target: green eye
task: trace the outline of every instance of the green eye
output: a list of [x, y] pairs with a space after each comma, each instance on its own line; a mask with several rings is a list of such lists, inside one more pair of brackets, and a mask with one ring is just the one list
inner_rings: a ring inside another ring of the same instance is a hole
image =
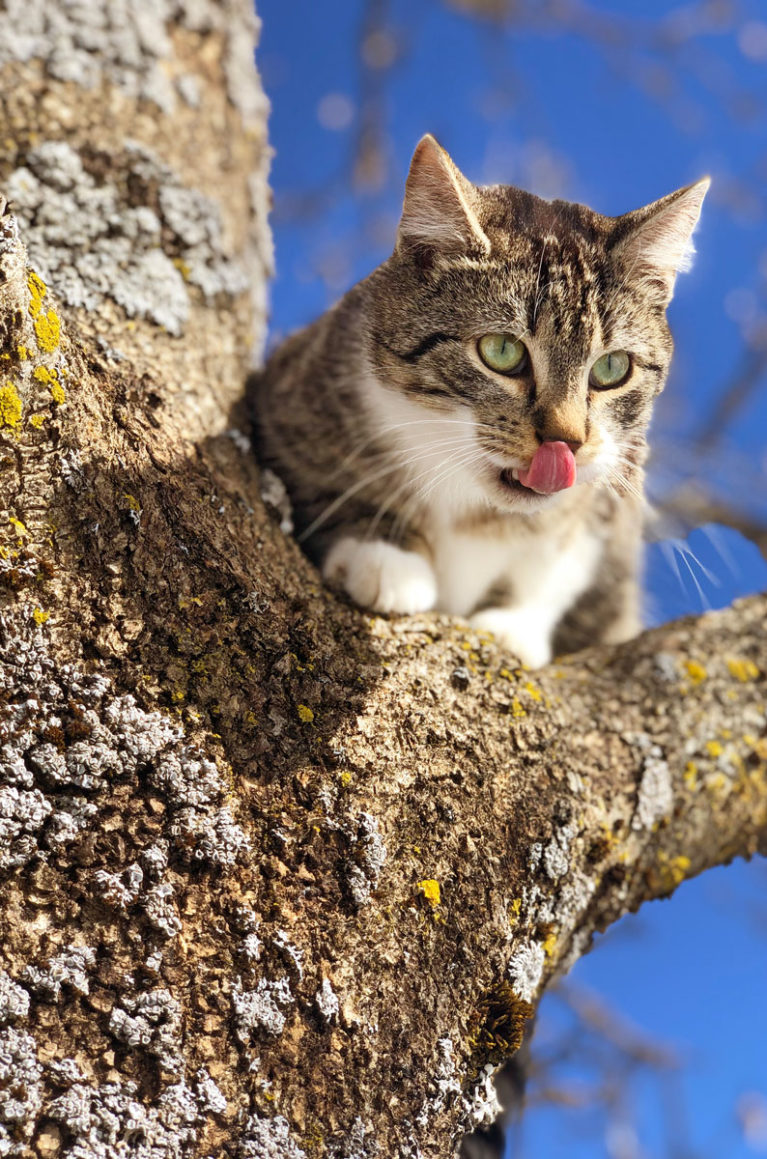
[[511, 334], [507, 333], [486, 334], [478, 340], [477, 347], [481, 359], [489, 368], [499, 373], [511, 375], [519, 373], [527, 366], [528, 354], [525, 345]]
[[591, 369], [589, 380], [590, 386], [595, 389], [609, 389], [621, 385], [627, 378], [631, 369], [631, 361], [629, 355], [624, 351], [615, 351], [603, 355], [595, 361]]

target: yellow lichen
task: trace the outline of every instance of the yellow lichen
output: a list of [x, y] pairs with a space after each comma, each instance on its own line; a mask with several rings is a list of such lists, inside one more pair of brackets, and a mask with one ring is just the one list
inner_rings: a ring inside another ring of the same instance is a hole
[[728, 670], [733, 677], [740, 682], [744, 683], [759, 678], [759, 669], [753, 661], [746, 659], [730, 658], [726, 661]]
[[661, 874], [665, 887], [669, 888], [679, 885], [685, 878], [691, 866], [691, 862], [688, 857], [681, 855], [674, 857], [661, 853], [659, 857]]
[[297, 712], [300, 720], [304, 723], [310, 723], [314, 721], [314, 713], [311, 708], [306, 705], [300, 704], [297, 707]]
[[708, 754], [713, 758], [721, 756], [724, 750], [722, 744], [717, 740], [711, 740], [706, 743], [705, 747]]
[[123, 498], [126, 502], [130, 510], [137, 512], [141, 512], [141, 505], [137, 499], [132, 494], [124, 493]]
[[693, 790], [697, 787], [698, 768], [694, 761], [688, 761], [683, 775], [685, 783]]
[[55, 402], [60, 405], [65, 401], [66, 395], [64, 389], [59, 380], [57, 369], [41, 365], [36, 367], [33, 373], [33, 377], [39, 382], [47, 385], [52, 396]]
[[422, 893], [429, 905], [434, 908], [441, 904], [441, 893], [439, 883], [434, 879], [425, 879], [417, 883], [417, 887]]
[[18, 538], [23, 538], [29, 534], [26, 527], [22, 521], [12, 516], [8, 516], [8, 521], [14, 529], [15, 532]]
[[28, 276], [27, 283], [30, 295], [29, 313], [33, 318], [38, 316], [42, 308], [42, 304], [47, 292], [47, 287], [41, 278], [35, 272], [30, 270]]
[[509, 907], [508, 916], [510, 924], [514, 925], [518, 920], [522, 904], [522, 899], [519, 897], [513, 899]]
[[550, 932], [543, 943], [543, 948], [546, 956], [550, 958], [553, 954], [557, 944], [557, 936], [554, 932]]
[[12, 429], [18, 428], [22, 417], [22, 402], [16, 388], [9, 383], [0, 388], [0, 427], [6, 427]]
[[30, 425], [39, 430], [44, 424], [46, 416], [42, 414], [37, 414], [30, 416], [29, 421]]
[[510, 708], [512, 716], [517, 718], [526, 716], [526, 712], [516, 697], [512, 700]]
[[543, 701], [543, 696], [541, 692], [532, 681], [527, 681], [524, 686], [525, 690], [532, 699], [538, 702]]
[[39, 625], [41, 625], [47, 621], [50, 617], [50, 612], [43, 611], [40, 607], [35, 607], [32, 614], [34, 621]]
[[19, 345], [17, 348], [17, 355], [20, 361], [26, 361], [28, 357], [28, 351], [26, 345]]
[[47, 353], [53, 352], [59, 344], [60, 338], [60, 319], [54, 310], [44, 311], [43, 302], [47, 294], [47, 287], [40, 277], [30, 270], [27, 282], [30, 295], [29, 312], [34, 322], [34, 327], [38, 345], [41, 350]]
[[338, 779], [340, 783], [344, 788], [348, 787], [352, 779], [352, 774], [348, 771], [342, 771], [339, 775]]
[[684, 663], [684, 667], [688, 674], [693, 684], [697, 685], [703, 682], [707, 677], [707, 669], [701, 664], [693, 659]]

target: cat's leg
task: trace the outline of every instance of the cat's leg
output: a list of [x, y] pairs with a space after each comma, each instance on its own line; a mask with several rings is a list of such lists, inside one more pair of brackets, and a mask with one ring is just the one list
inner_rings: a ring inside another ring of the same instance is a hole
[[473, 626], [492, 633], [500, 644], [506, 647], [526, 665], [538, 668], [552, 660], [555, 629], [566, 613], [593, 584], [605, 549], [602, 539], [585, 528], [563, 545], [553, 541], [538, 546], [537, 550], [517, 557], [509, 575], [513, 601], [506, 606], [491, 605], [476, 612], [469, 620]]
[[511, 652], [525, 665], [534, 668], [542, 667], [552, 660], [552, 636], [557, 617], [552, 618], [551, 609], [531, 603], [513, 607], [488, 607], [474, 614], [470, 620], [472, 626], [482, 631], [490, 632], [498, 643]]
[[332, 586], [341, 587], [359, 606], [386, 613], [413, 614], [433, 609], [437, 598], [437, 585], [434, 571], [425, 556], [416, 551], [405, 549], [382, 539], [365, 540], [349, 535], [335, 541], [325, 556], [322, 568], [323, 579]]

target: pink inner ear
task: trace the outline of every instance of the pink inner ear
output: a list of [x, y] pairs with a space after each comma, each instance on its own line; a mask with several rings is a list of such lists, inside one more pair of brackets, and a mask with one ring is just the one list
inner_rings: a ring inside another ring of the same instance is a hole
[[576, 480], [577, 469], [573, 453], [564, 441], [543, 442], [536, 452], [528, 470], [519, 472], [519, 481], [525, 486], [541, 494], [550, 494], [572, 487]]

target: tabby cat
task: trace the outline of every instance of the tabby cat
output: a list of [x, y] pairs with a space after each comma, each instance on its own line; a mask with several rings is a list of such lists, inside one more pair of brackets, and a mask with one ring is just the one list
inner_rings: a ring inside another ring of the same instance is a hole
[[394, 254], [328, 312], [278, 347], [255, 384], [253, 398], [261, 460], [282, 478], [292, 499], [299, 538], [329, 584], [344, 590], [358, 605], [384, 613], [448, 612], [490, 632], [524, 664], [542, 666], [557, 652], [593, 643], [624, 641], [639, 630], [639, 580], [646, 431], [654, 399], [665, 383], [673, 346], [665, 315], [677, 272], [689, 265], [691, 238], [709, 182], [705, 179], [616, 219], [566, 201], [549, 202], [510, 186], [477, 187], [466, 179], [432, 136], [425, 136], [413, 155]]

